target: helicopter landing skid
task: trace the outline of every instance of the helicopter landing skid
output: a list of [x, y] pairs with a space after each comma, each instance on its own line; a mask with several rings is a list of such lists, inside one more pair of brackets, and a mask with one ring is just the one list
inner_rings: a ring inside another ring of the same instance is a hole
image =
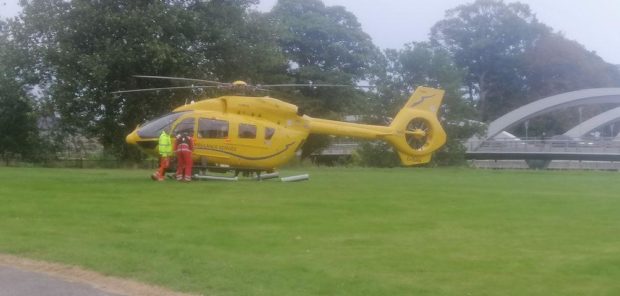
[[193, 179], [198, 180], [208, 180], [227, 181], [238, 181], [238, 177], [227, 177], [221, 176], [203, 175], [199, 175], [197, 174], [193, 176]]
[[[272, 171], [267, 171], [262, 169], [244, 168], [234, 167], [212, 166], [194, 166], [192, 170], [200, 172], [199, 174], [195, 174], [195, 176], [208, 176], [206, 173], [207, 171], [219, 173], [223, 173], [234, 172], [233, 178], [238, 178], [240, 174], [242, 177], [251, 178], [259, 181], [278, 177], [280, 175], [276, 172]], [[223, 178], [230, 178], [228, 177], [220, 177]]]

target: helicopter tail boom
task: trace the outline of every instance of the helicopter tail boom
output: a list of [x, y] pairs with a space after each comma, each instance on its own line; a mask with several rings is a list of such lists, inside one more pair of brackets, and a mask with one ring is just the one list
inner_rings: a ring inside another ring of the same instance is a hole
[[305, 119], [310, 122], [311, 133], [318, 134], [350, 137], [371, 140], [381, 139], [393, 133], [393, 130], [386, 126], [380, 126], [361, 124], [315, 118], [312, 118], [304, 115]]
[[344, 122], [321, 119], [304, 116], [305, 120], [309, 123], [310, 133], [319, 134], [351, 137], [372, 140], [383, 140], [389, 142], [398, 152], [402, 164], [408, 166], [426, 163], [430, 161], [432, 153], [443, 145], [446, 140], [446, 134], [437, 118], [437, 112], [443, 99], [444, 91], [426, 87], [418, 87], [406, 104], [400, 111], [389, 126], [378, 126]]

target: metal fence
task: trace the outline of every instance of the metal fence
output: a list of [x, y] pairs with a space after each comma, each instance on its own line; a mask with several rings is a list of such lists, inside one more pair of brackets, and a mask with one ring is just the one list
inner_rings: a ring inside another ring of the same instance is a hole
[[37, 162], [29, 162], [18, 159], [6, 159], [0, 163], [0, 166], [11, 167], [38, 167], [61, 168], [71, 168], [92, 169], [96, 168], [117, 169], [127, 168], [142, 169], [154, 169], [158, 167], [158, 160], [154, 159], [145, 160], [138, 162], [129, 162], [120, 160], [108, 159], [90, 159], [77, 158], [73, 159], [60, 159], [48, 160]]

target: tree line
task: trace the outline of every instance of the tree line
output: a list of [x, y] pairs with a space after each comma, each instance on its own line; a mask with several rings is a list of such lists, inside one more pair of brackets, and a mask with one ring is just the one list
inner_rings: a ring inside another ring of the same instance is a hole
[[[284, 90], [270, 95], [297, 104], [311, 116], [338, 118], [344, 115], [365, 115], [371, 123], [385, 123], [401, 106], [415, 87], [423, 85], [445, 89], [447, 95], [440, 115], [450, 140], [436, 158], [439, 163], [452, 164], [462, 162], [464, 150], [461, 141], [484, 128], [476, 122], [488, 122], [519, 106], [549, 95], [585, 88], [620, 86], [619, 67], [609, 64], [577, 42], [570, 40], [539, 21], [527, 5], [496, 0], [480, 0], [451, 9], [431, 28], [429, 41], [408, 43], [401, 49], [379, 50], [351, 12], [340, 6], [326, 6], [319, 0], [279, 0], [271, 11], [262, 13], [253, 8], [258, 0], [114, 0], [106, 1], [72, 0], [22, 0], [22, 12], [15, 18], [0, 22], [0, 156], [19, 154], [30, 160], [51, 157], [77, 135], [99, 140], [107, 154], [123, 159], [140, 159], [140, 153], [124, 143], [124, 136], [145, 120], [167, 112], [189, 99], [218, 95], [221, 90], [196, 91], [184, 90], [111, 95], [116, 90], [172, 86], [171, 82], [136, 79], [137, 74], [185, 77], [222, 81], [244, 80], [254, 84], [287, 83], [330, 83], [354, 85], [363, 82], [377, 86], [372, 92], [351, 88], [309, 88]], [[529, 123], [531, 131], [562, 132], [574, 124], [574, 109]], [[359, 156], [369, 165], [392, 165], [389, 148], [378, 144], [364, 144]], [[304, 148], [304, 155], [325, 146], [330, 139], [326, 137], [312, 137]], [[586, 115], [596, 114], [602, 107], [586, 107]]]

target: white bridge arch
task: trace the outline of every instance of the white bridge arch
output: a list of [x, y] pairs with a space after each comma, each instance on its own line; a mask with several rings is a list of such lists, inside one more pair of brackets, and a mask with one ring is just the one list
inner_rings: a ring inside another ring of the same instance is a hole
[[502, 116], [489, 124], [486, 137], [485, 139], [490, 139], [502, 132], [516, 125], [529, 119], [558, 109], [576, 106], [609, 103], [616, 103], [620, 104], [620, 88], [597, 88], [595, 89], [587, 89], [564, 93], [541, 99], [516, 109]]
[[563, 134], [571, 138], [581, 138], [594, 130], [609, 124], [620, 121], [620, 107], [618, 107], [605, 112], [604, 112], [589, 119], [574, 127], [568, 131]]

